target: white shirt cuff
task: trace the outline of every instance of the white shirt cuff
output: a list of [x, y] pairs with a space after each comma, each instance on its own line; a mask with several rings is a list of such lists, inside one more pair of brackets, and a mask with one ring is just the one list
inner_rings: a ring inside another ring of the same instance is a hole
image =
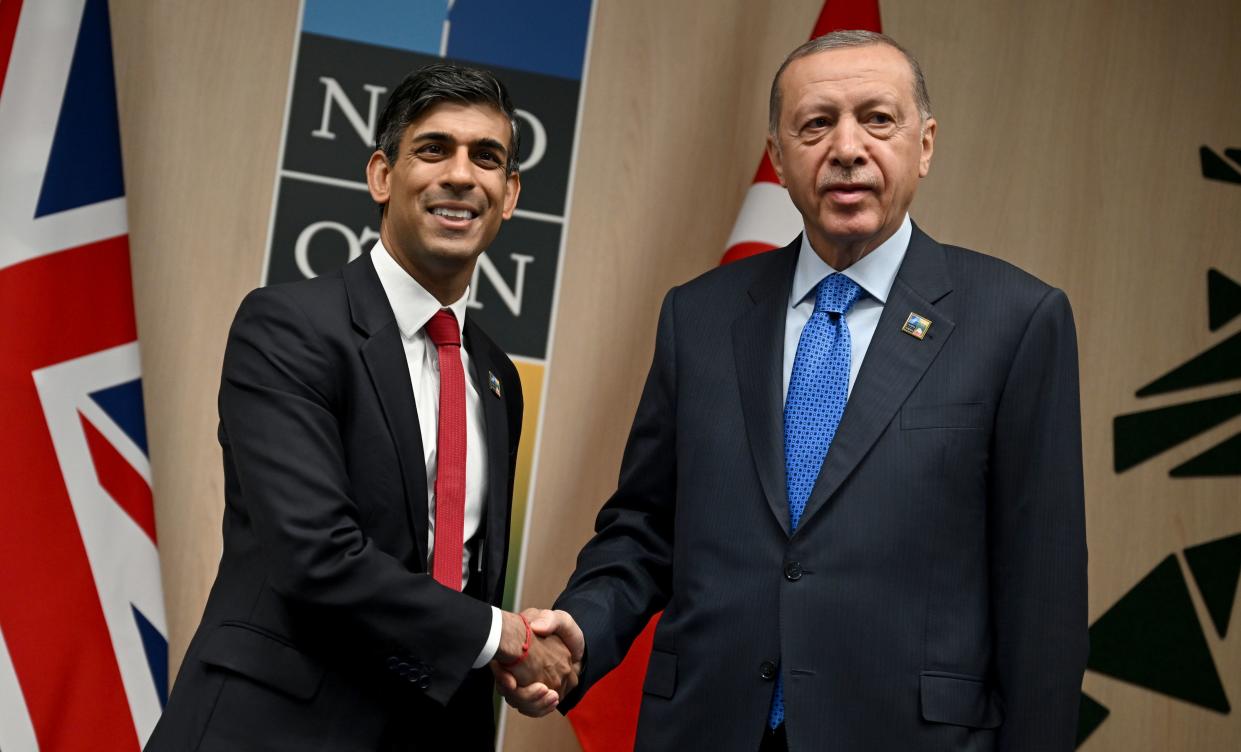
[[488, 664], [495, 656], [498, 650], [501, 634], [502, 619], [501, 612], [497, 607], [491, 606], [492, 618], [490, 631], [487, 640], [478, 657], [472, 665], [472, 669], [478, 669]]

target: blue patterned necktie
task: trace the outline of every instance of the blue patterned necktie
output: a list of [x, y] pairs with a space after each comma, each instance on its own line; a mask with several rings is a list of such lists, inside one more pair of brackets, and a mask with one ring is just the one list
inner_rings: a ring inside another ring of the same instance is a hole
[[[800, 336], [784, 409], [784, 438], [786, 469], [786, 486], [789, 505], [791, 530], [795, 531], [842, 417], [847, 399], [851, 360], [851, 335], [844, 317], [861, 294], [861, 287], [843, 274], [835, 273], [822, 280], [817, 287], [814, 310]], [[782, 678], [778, 675], [769, 717], [769, 726], [773, 729], [784, 721], [784, 698]]]

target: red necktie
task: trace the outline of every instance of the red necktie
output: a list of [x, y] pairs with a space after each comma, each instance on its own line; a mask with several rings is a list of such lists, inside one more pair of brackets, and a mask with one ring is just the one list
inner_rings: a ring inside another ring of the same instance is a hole
[[428, 336], [437, 347], [440, 377], [440, 396], [438, 420], [435, 531], [432, 571], [434, 579], [446, 586], [460, 591], [462, 587], [462, 571], [466, 462], [466, 420], [464, 375], [460, 353], [461, 341], [457, 321], [452, 311], [444, 309], [437, 312], [425, 326]]

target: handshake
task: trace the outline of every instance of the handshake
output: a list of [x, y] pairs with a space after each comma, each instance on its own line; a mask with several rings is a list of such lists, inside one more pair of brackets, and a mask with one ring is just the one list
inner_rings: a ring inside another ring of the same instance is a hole
[[566, 612], [530, 608], [519, 614], [503, 612], [500, 644], [495, 658], [490, 664], [498, 690], [509, 704], [523, 714], [533, 717], [540, 717], [554, 710], [561, 699], [577, 685], [581, 671], [584, 649], [584, 638], [574, 619]]

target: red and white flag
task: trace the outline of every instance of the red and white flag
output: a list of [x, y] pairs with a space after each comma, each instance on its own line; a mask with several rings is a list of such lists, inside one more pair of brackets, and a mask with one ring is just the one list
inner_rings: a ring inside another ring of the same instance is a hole
[[[659, 618], [657, 614], [635, 642], [621, 665], [597, 683], [568, 715], [584, 752], [627, 752], [634, 748], [639, 707], [642, 695], [642, 685], [652, 645], [654, 629]], [[755, 177], [741, 208], [721, 264], [725, 264], [748, 256], [782, 247], [804, 229], [802, 219], [779, 181], [764, 150]], [[878, 0], [825, 0], [810, 37], [814, 38], [835, 30], [850, 29], [881, 31]]]
[[153, 729], [167, 694], [166, 626], [153, 512], [128, 247], [126, 211], [107, 0], [0, 0], [0, 520], [0, 750], [6, 752], [137, 751]]

